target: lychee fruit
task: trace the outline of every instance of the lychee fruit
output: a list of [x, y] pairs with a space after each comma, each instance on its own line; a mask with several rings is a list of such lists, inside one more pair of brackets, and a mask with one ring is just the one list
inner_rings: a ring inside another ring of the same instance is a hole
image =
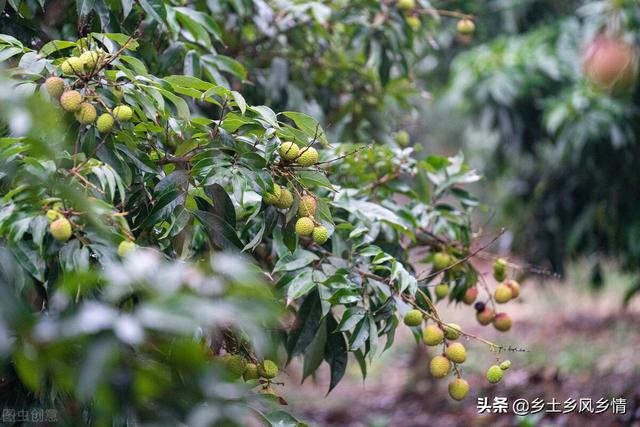
[[113, 127], [114, 123], [114, 119], [112, 115], [108, 113], [102, 113], [98, 118], [96, 122], [96, 127], [100, 133], [107, 133], [111, 131]]
[[71, 224], [65, 217], [61, 217], [51, 223], [49, 230], [53, 237], [57, 240], [63, 242], [69, 240], [72, 234], [72, 229]]
[[82, 62], [84, 66], [84, 69], [90, 72], [95, 71], [98, 67], [100, 58], [100, 54], [96, 51], [87, 51], [82, 53], [79, 58]]
[[316, 164], [318, 161], [318, 153], [316, 149], [312, 147], [301, 148], [299, 155], [297, 157], [296, 161], [300, 166], [307, 167]]
[[470, 305], [474, 303], [478, 295], [478, 291], [477, 287], [474, 286], [467, 289], [463, 297], [463, 301], [465, 304]]
[[489, 324], [493, 321], [494, 317], [494, 313], [492, 309], [488, 307], [485, 307], [484, 310], [480, 311], [476, 313], [476, 318], [478, 322], [480, 324], [485, 326]]
[[405, 130], [401, 130], [396, 133], [395, 138], [396, 143], [400, 146], [403, 147], [407, 146], [410, 142], [410, 137], [409, 133]]
[[47, 92], [51, 97], [57, 99], [61, 96], [64, 91], [65, 83], [63, 79], [59, 77], [50, 77], [45, 80], [44, 85]]
[[235, 377], [239, 377], [243, 375], [246, 369], [246, 363], [242, 356], [236, 354], [235, 355], [228, 354], [224, 356], [223, 360], [228, 371]]
[[451, 259], [451, 258], [449, 254], [445, 252], [438, 252], [434, 254], [433, 259], [433, 265], [435, 270], [438, 271], [446, 269], [450, 265]]
[[281, 195], [282, 190], [280, 186], [276, 184], [274, 184], [271, 190], [271, 191], [265, 193], [263, 197], [263, 201], [267, 204], [273, 205], [277, 203], [278, 203], [279, 200]]
[[411, 310], [405, 314], [403, 321], [404, 321], [405, 325], [412, 327], [418, 326], [422, 323], [423, 319], [423, 316], [420, 310], [414, 309]]
[[519, 297], [521, 288], [519, 283], [511, 278], [503, 283], [508, 287], [509, 287], [512, 293], [512, 299], [515, 299]]
[[298, 235], [303, 236], [311, 236], [313, 232], [314, 228], [314, 223], [310, 218], [306, 217], [300, 217], [296, 222], [295, 227], [295, 231]]
[[444, 332], [439, 326], [435, 325], [428, 325], [423, 329], [422, 334], [423, 342], [428, 346], [434, 346], [438, 345], [442, 343], [444, 339]]
[[411, 10], [415, 8], [416, 4], [415, 5], [415, 0], [397, 0], [397, 5], [398, 9], [405, 11]]
[[507, 261], [503, 258], [499, 258], [494, 261], [492, 269], [494, 279], [499, 282], [502, 282], [506, 277]]
[[121, 122], [127, 122], [131, 119], [133, 115], [133, 111], [132, 108], [126, 105], [119, 105], [113, 109], [113, 114], [116, 119]]
[[509, 331], [512, 325], [512, 321], [510, 317], [507, 313], [498, 313], [493, 320], [493, 324], [495, 328], [496, 329], [503, 332]]
[[502, 304], [506, 303], [511, 300], [512, 296], [512, 292], [510, 288], [504, 284], [499, 284], [496, 288], [494, 292], [494, 298], [496, 303]]
[[464, 363], [466, 360], [466, 349], [461, 343], [457, 342], [448, 345], [445, 351], [445, 354], [448, 359], [455, 363], [460, 364]]
[[124, 92], [123, 88], [119, 86], [115, 86], [112, 91], [117, 100], [121, 100], [124, 96]]
[[511, 366], [511, 362], [510, 360], [506, 360], [499, 364], [500, 369], [504, 370], [508, 370]]
[[248, 363], [247, 362], [245, 371], [243, 375], [244, 380], [247, 381], [251, 380], [255, 380], [259, 378], [258, 367], [259, 366], [254, 363]]
[[96, 119], [97, 113], [95, 107], [91, 104], [87, 102], [82, 102], [79, 109], [75, 114], [76, 119], [82, 124], [86, 125], [93, 123]]
[[301, 216], [314, 216], [316, 211], [317, 203], [315, 197], [310, 195], [306, 195], [301, 198], [299, 206], [298, 215]]
[[79, 110], [82, 102], [82, 95], [78, 91], [72, 90], [67, 91], [63, 92], [60, 98], [60, 103], [62, 108], [66, 111], [71, 112], [75, 112]]
[[298, 156], [300, 149], [295, 143], [291, 141], [287, 141], [282, 143], [279, 147], [279, 153], [283, 160], [291, 161], [294, 160]]
[[599, 89], [606, 90], [613, 92], [626, 91], [632, 88], [638, 73], [638, 57], [633, 45], [620, 37], [603, 35], [598, 35], [587, 45], [584, 51], [582, 67], [585, 75], [590, 83]]
[[469, 391], [469, 385], [467, 381], [461, 378], [458, 378], [449, 383], [448, 388], [448, 392], [451, 398], [457, 401], [463, 400], [467, 395]]
[[71, 57], [62, 62], [61, 67], [62, 74], [70, 75], [81, 74], [84, 69], [84, 64], [82, 60], [78, 57]]
[[493, 384], [497, 383], [502, 379], [503, 375], [503, 370], [497, 365], [493, 365], [487, 370], [486, 375], [486, 377], [489, 382]]
[[312, 238], [315, 243], [319, 245], [323, 244], [328, 240], [329, 236], [328, 230], [324, 226], [320, 225], [315, 227], [314, 228], [312, 232]]
[[473, 20], [467, 18], [463, 19], [462, 19], [457, 22], [457, 32], [463, 35], [469, 35], [474, 33], [475, 31], [475, 24]]
[[410, 16], [405, 16], [405, 21], [410, 28], [415, 32], [416, 32], [420, 29], [422, 24], [419, 17], [412, 15], [408, 15]]
[[291, 207], [293, 203], [293, 197], [292, 192], [285, 188], [282, 188], [280, 194], [279, 198], [275, 204], [275, 206], [281, 209], [287, 209]]
[[451, 367], [451, 362], [446, 357], [438, 355], [432, 358], [430, 364], [430, 371], [433, 377], [438, 378], [442, 378], [448, 375], [450, 371]]
[[445, 337], [450, 340], [455, 340], [459, 338], [461, 334], [462, 328], [457, 324], [454, 323], [450, 323], [446, 325], [444, 329]]
[[117, 255], [121, 257], [123, 257], [127, 254], [136, 249], [136, 244], [132, 241], [128, 240], [124, 240], [122, 241], [121, 241], [117, 249]]
[[445, 283], [440, 283], [442, 284], [438, 284], [435, 288], [435, 294], [438, 300], [440, 300], [444, 298], [448, 295], [449, 289], [449, 285]]
[[258, 372], [261, 377], [267, 379], [271, 379], [275, 378], [278, 374], [279, 369], [276, 363], [270, 360], [264, 360], [262, 364], [258, 368]]
[[61, 215], [57, 210], [51, 209], [46, 212], [46, 216], [47, 218], [50, 222], [54, 221], [60, 217], [61, 217]]

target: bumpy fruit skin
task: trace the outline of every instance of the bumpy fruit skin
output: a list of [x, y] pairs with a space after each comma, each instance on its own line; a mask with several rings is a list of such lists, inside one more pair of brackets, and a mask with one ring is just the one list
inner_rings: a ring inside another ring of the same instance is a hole
[[435, 325], [429, 325], [423, 329], [422, 335], [423, 341], [426, 345], [430, 346], [434, 346], [438, 345], [442, 343], [444, 339], [444, 332], [439, 326]]
[[460, 343], [456, 342], [451, 344], [446, 348], [445, 353], [446, 357], [453, 362], [459, 364], [466, 362], [466, 350], [464, 346]]
[[275, 183], [270, 192], [266, 192], [264, 196], [263, 197], [264, 203], [272, 205], [277, 204], [279, 200], [281, 195], [282, 190], [281, 187], [276, 184]]
[[116, 99], [121, 100], [124, 96], [124, 91], [122, 87], [117, 86], [113, 88], [113, 93], [116, 98]]
[[327, 241], [329, 237], [328, 230], [323, 226], [318, 226], [313, 228], [312, 234], [312, 238], [315, 243], [319, 245], [323, 244]]
[[66, 218], [62, 217], [50, 223], [49, 231], [56, 240], [63, 242], [69, 240], [72, 234], [72, 228], [70, 222]]
[[451, 362], [446, 357], [442, 356], [436, 356], [431, 359], [430, 366], [430, 371], [433, 377], [438, 378], [443, 378], [449, 374], [451, 367]]
[[117, 250], [117, 255], [121, 257], [123, 257], [127, 254], [136, 249], [136, 245], [133, 241], [125, 240], [121, 242], [120, 243]]
[[108, 113], [102, 113], [98, 118], [96, 122], [96, 127], [100, 133], [107, 133], [111, 131], [113, 127], [114, 123], [114, 119], [112, 115]]
[[506, 275], [507, 261], [503, 258], [499, 258], [494, 261], [493, 266], [493, 275], [494, 279], [500, 282], [504, 281], [506, 277]]
[[50, 77], [45, 80], [44, 85], [47, 92], [51, 97], [57, 99], [61, 96], [64, 91], [65, 83], [63, 79], [59, 77]]
[[507, 286], [503, 284], [499, 284], [496, 288], [494, 292], [494, 298], [496, 303], [502, 304], [506, 303], [512, 299], [512, 293], [511, 289]]
[[84, 70], [84, 64], [82, 60], [78, 57], [70, 57], [61, 64], [61, 70], [63, 74], [70, 75], [81, 74]]
[[80, 55], [80, 59], [84, 65], [84, 69], [91, 72], [96, 70], [98, 67], [100, 56], [97, 51], [86, 51]]
[[80, 106], [79, 110], [75, 114], [76, 118], [80, 123], [85, 125], [93, 123], [96, 119], [97, 113], [95, 107], [91, 104], [87, 102], [83, 102]]
[[472, 20], [468, 19], [465, 18], [458, 21], [457, 26], [457, 32], [463, 35], [469, 35], [474, 33], [475, 31], [475, 24]]
[[408, 132], [404, 130], [401, 130], [396, 133], [395, 139], [396, 143], [402, 147], [403, 147], [407, 146], [410, 142], [410, 136]]
[[228, 371], [235, 377], [241, 377], [244, 373], [246, 369], [246, 363], [242, 356], [238, 355], [225, 355], [224, 358], [225, 365]]
[[618, 37], [612, 37], [604, 35], [598, 35], [587, 45], [584, 51], [582, 65], [583, 71], [589, 82], [598, 89], [614, 92], [627, 91], [633, 87], [638, 73], [638, 57], [633, 45]]
[[398, 0], [397, 5], [398, 9], [405, 11], [414, 9], [416, 5], [415, 4], [415, 0]]
[[504, 370], [508, 370], [511, 366], [511, 362], [510, 360], [506, 360], [499, 364], [500, 369], [504, 371]]
[[505, 285], [511, 290], [512, 294], [512, 299], [515, 299], [519, 297], [520, 293], [520, 284], [516, 281], [512, 279], [505, 281]]
[[433, 261], [434, 269], [437, 271], [442, 270], [450, 266], [451, 258], [449, 254], [445, 252], [439, 252], [435, 254], [434, 253]]
[[281, 209], [287, 209], [291, 207], [293, 203], [293, 196], [291, 192], [287, 189], [283, 188], [282, 187], [279, 198], [275, 204], [275, 206]]
[[299, 216], [314, 216], [316, 211], [317, 203], [315, 197], [309, 195], [301, 197], [298, 213]]
[[127, 122], [132, 119], [133, 114], [133, 110], [129, 106], [123, 105], [122, 105], [115, 107], [113, 110], [113, 114], [116, 119], [121, 122]]
[[82, 95], [77, 91], [74, 90], [64, 91], [60, 98], [60, 103], [62, 108], [66, 111], [71, 112], [75, 112], [79, 110], [82, 102]]
[[463, 301], [465, 304], [470, 305], [474, 303], [477, 298], [478, 295], [478, 291], [477, 287], [472, 287], [467, 289], [463, 297]]
[[318, 153], [316, 149], [312, 147], [306, 147], [301, 149], [301, 153], [297, 157], [296, 161], [300, 166], [307, 167], [316, 164], [318, 160]]
[[279, 153], [281, 157], [285, 160], [290, 161], [295, 160], [298, 155], [300, 150], [298, 146], [292, 141], [284, 142], [279, 146]]
[[422, 322], [423, 318], [422, 313], [418, 310], [417, 309], [413, 309], [406, 313], [403, 320], [405, 324], [406, 325], [412, 327], [419, 326]]
[[509, 315], [505, 313], [498, 313], [493, 320], [493, 324], [495, 328], [499, 331], [505, 332], [511, 329], [512, 323], [512, 321]]
[[59, 212], [53, 209], [51, 209], [46, 212], [47, 219], [51, 222], [52, 222], [59, 218], [61, 215]]
[[493, 365], [487, 370], [486, 375], [486, 377], [489, 382], [493, 384], [497, 383], [502, 379], [503, 375], [503, 370], [497, 365]]
[[420, 18], [416, 16], [411, 15], [405, 17], [405, 21], [410, 28], [415, 32], [417, 32], [421, 27], [421, 23]]
[[447, 324], [444, 330], [445, 336], [447, 339], [451, 340], [455, 340], [459, 338], [461, 334], [462, 329], [460, 325], [454, 323], [451, 323]]
[[298, 219], [295, 225], [295, 230], [298, 235], [303, 236], [311, 236], [313, 232], [314, 228], [314, 223], [309, 217], [303, 217]]
[[485, 326], [489, 324], [493, 321], [494, 317], [494, 313], [492, 309], [488, 307], [485, 307], [484, 310], [480, 311], [476, 313], [476, 318], [478, 322], [480, 324]]
[[469, 385], [467, 381], [460, 378], [458, 378], [448, 384], [448, 392], [451, 398], [457, 401], [461, 401], [461, 400], [465, 399], [469, 391]]
[[438, 300], [445, 298], [448, 294], [449, 290], [449, 286], [445, 283], [440, 283], [442, 284], [438, 284], [435, 288], [435, 294]]
[[246, 366], [245, 373], [244, 371], [243, 377], [245, 381], [253, 380], [257, 380], [259, 378], [258, 367], [256, 364], [252, 363], [247, 363]]
[[278, 367], [276, 363], [270, 360], [264, 360], [262, 364], [258, 368], [258, 372], [260, 376], [266, 379], [271, 379], [275, 378], [278, 374]]

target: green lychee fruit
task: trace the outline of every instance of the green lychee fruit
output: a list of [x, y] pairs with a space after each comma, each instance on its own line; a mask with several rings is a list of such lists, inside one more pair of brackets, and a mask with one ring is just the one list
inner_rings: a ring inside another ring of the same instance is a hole
[[53, 237], [57, 240], [63, 242], [69, 240], [72, 234], [72, 229], [71, 224], [65, 217], [61, 217], [51, 223], [49, 230]]
[[61, 217], [61, 215], [57, 210], [51, 209], [46, 212], [46, 216], [47, 218], [50, 222], [54, 221], [60, 217]]
[[60, 103], [62, 108], [66, 111], [71, 112], [75, 112], [79, 110], [82, 102], [82, 95], [77, 91], [73, 90], [70, 90], [63, 92], [60, 98]]
[[463, 400], [467, 395], [469, 391], [469, 385], [467, 381], [461, 378], [458, 378], [449, 383], [448, 388], [448, 392], [451, 398], [457, 401]]
[[475, 23], [470, 19], [465, 18], [458, 21], [457, 26], [457, 32], [463, 35], [469, 35], [474, 33], [475, 29]]
[[117, 100], [121, 100], [124, 96], [124, 90], [123, 88], [119, 86], [115, 86], [112, 91]]
[[267, 204], [274, 205], [279, 201], [281, 194], [282, 190], [280, 186], [276, 184], [274, 184], [270, 192], [266, 192], [263, 197], [263, 201]]
[[96, 127], [100, 133], [107, 133], [111, 131], [113, 127], [114, 123], [114, 119], [112, 115], [108, 113], [102, 113], [98, 118], [96, 122]]
[[127, 122], [131, 119], [133, 115], [133, 111], [132, 108], [126, 105], [119, 105], [113, 109], [113, 114], [116, 119], [121, 122]]
[[298, 156], [300, 149], [295, 143], [291, 141], [287, 141], [282, 143], [279, 147], [279, 153], [283, 160], [291, 161], [294, 160]]
[[328, 230], [324, 226], [320, 225], [322, 226], [317, 226], [313, 228], [312, 234], [312, 238], [315, 243], [319, 245], [323, 244], [328, 240], [329, 236]]
[[285, 188], [282, 188], [280, 194], [279, 198], [275, 204], [275, 206], [281, 209], [287, 209], [291, 207], [293, 203], [293, 197], [292, 192]]
[[444, 339], [444, 332], [439, 326], [435, 325], [428, 325], [423, 329], [422, 334], [423, 341], [426, 345], [430, 346], [434, 346], [438, 345], [442, 343]]
[[461, 343], [457, 342], [448, 345], [445, 351], [445, 354], [448, 359], [455, 363], [460, 364], [464, 363], [466, 360], [466, 349]]
[[438, 271], [443, 270], [449, 266], [451, 262], [451, 258], [449, 254], [445, 252], [438, 252], [434, 254], [433, 259], [433, 265], [435, 270]]
[[448, 295], [449, 291], [449, 285], [445, 283], [440, 283], [442, 284], [438, 284], [435, 288], [435, 294], [438, 300], [440, 300], [444, 298]]
[[433, 377], [438, 378], [442, 378], [448, 375], [450, 371], [451, 367], [451, 362], [446, 357], [442, 356], [436, 356], [431, 359], [430, 366], [430, 371]]
[[270, 360], [264, 360], [258, 368], [258, 372], [261, 377], [267, 379], [271, 379], [275, 378], [278, 374], [278, 367], [276, 363]]
[[412, 31], [417, 32], [421, 27], [421, 22], [419, 16], [410, 15], [405, 17], [405, 21], [407, 24], [412, 30]]
[[510, 288], [504, 284], [499, 284], [496, 288], [494, 292], [494, 298], [496, 303], [503, 304], [511, 300], [512, 298], [512, 292]]
[[504, 371], [504, 370], [508, 370], [511, 366], [511, 362], [510, 360], [506, 360], [499, 364], [500, 369]]
[[512, 323], [512, 321], [510, 317], [507, 313], [498, 313], [493, 320], [493, 324], [495, 328], [496, 329], [500, 331], [505, 332], [511, 329]]
[[312, 147], [306, 147], [301, 149], [301, 153], [297, 157], [296, 161], [300, 166], [307, 167], [316, 164], [318, 161], [318, 153], [316, 149]]
[[96, 119], [97, 113], [95, 107], [91, 104], [87, 102], [82, 102], [79, 109], [75, 114], [76, 119], [82, 124], [86, 124], [85, 125], [93, 123]]
[[511, 290], [512, 296], [511, 298], [514, 299], [518, 298], [520, 294], [520, 289], [521, 289], [520, 285], [516, 280], [510, 279], [504, 282], [504, 284]]
[[423, 316], [420, 310], [414, 309], [411, 310], [405, 314], [403, 321], [404, 321], [405, 325], [412, 327], [418, 326], [422, 323], [423, 319]]
[[492, 322], [494, 317], [494, 313], [492, 309], [488, 307], [485, 307], [484, 310], [480, 311], [476, 313], [476, 318], [478, 322], [482, 325], [486, 326]]
[[96, 70], [99, 66], [100, 54], [96, 51], [87, 51], [82, 53], [79, 58], [82, 62], [86, 71], [92, 72]]
[[403, 147], [407, 146], [410, 142], [410, 137], [409, 133], [405, 130], [401, 130], [396, 133], [395, 138], [396, 143], [400, 146]]
[[397, 0], [397, 5], [398, 9], [405, 11], [414, 9], [416, 5], [414, 0]]
[[313, 232], [314, 228], [314, 223], [310, 218], [306, 217], [302, 217], [297, 220], [295, 226], [295, 230], [298, 235], [303, 236], [311, 236]]
[[233, 376], [238, 378], [242, 376], [246, 369], [246, 361], [239, 355], [234, 355], [228, 354], [224, 356], [223, 360], [227, 369]]
[[316, 211], [317, 203], [315, 197], [310, 195], [306, 195], [301, 198], [299, 206], [298, 215], [301, 216], [314, 216]]
[[251, 380], [255, 380], [259, 378], [258, 367], [255, 363], [248, 363], [247, 362], [245, 371], [243, 375], [244, 380], [247, 381]]
[[127, 240], [123, 240], [125, 241], [121, 241], [117, 249], [117, 255], [121, 257], [123, 257], [132, 251], [136, 249], [136, 245], [133, 241]]
[[477, 298], [478, 294], [478, 290], [475, 286], [467, 289], [463, 297], [463, 302], [468, 305], [470, 305], [474, 303]]
[[501, 282], [506, 278], [507, 261], [503, 258], [499, 258], [494, 261], [492, 269], [493, 271], [493, 276], [496, 281]]
[[486, 375], [486, 377], [489, 382], [493, 384], [497, 383], [502, 379], [503, 375], [503, 370], [497, 365], [493, 365], [487, 370]]
[[80, 74], [84, 71], [84, 64], [82, 60], [78, 57], [70, 57], [63, 62], [60, 67], [63, 74], [69, 75], [73, 75]]
[[444, 329], [445, 337], [450, 340], [455, 340], [459, 338], [461, 334], [462, 329], [460, 325], [454, 323], [450, 323], [446, 325]]
[[65, 83], [63, 79], [59, 77], [50, 77], [45, 80], [44, 85], [47, 92], [51, 97], [57, 99], [61, 96], [64, 91]]

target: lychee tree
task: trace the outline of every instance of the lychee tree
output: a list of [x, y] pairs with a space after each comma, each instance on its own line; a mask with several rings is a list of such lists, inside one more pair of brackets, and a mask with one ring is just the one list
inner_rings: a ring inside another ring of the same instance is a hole
[[[330, 390], [343, 378], [351, 353], [364, 374], [379, 353], [393, 345], [395, 332], [401, 322], [438, 354], [430, 364], [437, 379], [451, 375], [449, 395], [462, 401], [470, 389], [461, 368], [471, 354], [458, 339], [465, 335], [478, 343], [478, 351], [492, 351], [501, 370], [503, 348], [440, 318], [435, 304], [441, 299], [473, 305], [479, 322], [507, 332], [512, 320], [496, 306], [519, 296], [519, 284], [510, 280], [514, 267], [502, 258], [495, 261], [493, 276], [501, 283], [494, 292], [470, 262], [496, 239], [475, 232], [470, 215], [479, 202], [463, 187], [480, 179], [460, 155], [450, 158], [418, 154], [401, 132], [397, 142], [381, 145], [335, 140], [312, 115], [251, 104], [234, 86], [187, 74], [153, 74], [154, 64], [145, 62], [141, 34], [92, 32], [79, 39], [50, 41], [37, 52], [10, 35], [0, 35], [0, 58], [5, 61], [0, 94], [0, 185], [1, 287], [0, 350], [5, 360], [3, 389], [17, 404], [59, 408], [63, 425], [106, 424], [113, 422], [184, 422], [189, 425], [244, 424], [245, 417], [257, 414], [271, 424], [298, 423], [281, 409], [270, 412], [269, 403], [282, 403], [279, 390], [287, 383], [278, 373], [291, 358], [303, 357], [303, 379], [315, 373], [323, 361], [330, 366]], [[421, 10], [412, 2], [403, 2], [401, 17]], [[493, 365], [487, 375], [490, 382], [500, 381]]]

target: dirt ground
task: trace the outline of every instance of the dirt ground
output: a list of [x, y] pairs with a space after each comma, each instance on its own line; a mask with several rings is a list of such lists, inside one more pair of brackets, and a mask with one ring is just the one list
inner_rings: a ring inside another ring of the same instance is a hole
[[[475, 321], [473, 308], [462, 305], [456, 307], [442, 302], [438, 306], [443, 319], [458, 323], [467, 331], [500, 344], [523, 348], [528, 351], [505, 354], [500, 357], [512, 360], [512, 367], [498, 385], [490, 385], [484, 377], [484, 371], [496, 360], [486, 346], [474, 340], [464, 342], [469, 354], [462, 373], [472, 386], [469, 395], [463, 402], [453, 402], [447, 395], [447, 380], [434, 380], [428, 372], [429, 353], [425, 345], [417, 345], [406, 327], [400, 326], [394, 347], [375, 360], [364, 383], [355, 361], [351, 361], [345, 379], [327, 397], [323, 397], [328, 387], [328, 370], [325, 365], [315, 381], [308, 379], [302, 386], [296, 374], [301, 372], [300, 365], [292, 364], [282, 394], [290, 403], [289, 410], [311, 425], [355, 427], [366, 426], [434, 426], [640, 426], [640, 295], [624, 311], [621, 306], [621, 298], [630, 278], [619, 275], [613, 269], [606, 274], [606, 288], [596, 295], [589, 290], [582, 272], [589, 270], [583, 265], [576, 265], [564, 280], [529, 279], [523, 284], [521, 298], [504, 306], [515, 322], [510, 333], [500, 334], [491, 327], [482, 327]], [[599, 414], [571, 412], [564, 414], [541, 412], [532, 415], [516, 416], [510, 406], [507, 414], [480, 414], [477, 406], [479, 398], [487, 398], [490, 405], [494, 397], [506, 397], [510, 403], [517, 399], [543, 399], [548, 410], [554, 408], [553, 401], [560, 402], [558, 409], [562, 410], [565, 399], [592, 399], [594, 408], [598, 399], [626, 398], [626, 414], [614, 414], [611, 407]]]

